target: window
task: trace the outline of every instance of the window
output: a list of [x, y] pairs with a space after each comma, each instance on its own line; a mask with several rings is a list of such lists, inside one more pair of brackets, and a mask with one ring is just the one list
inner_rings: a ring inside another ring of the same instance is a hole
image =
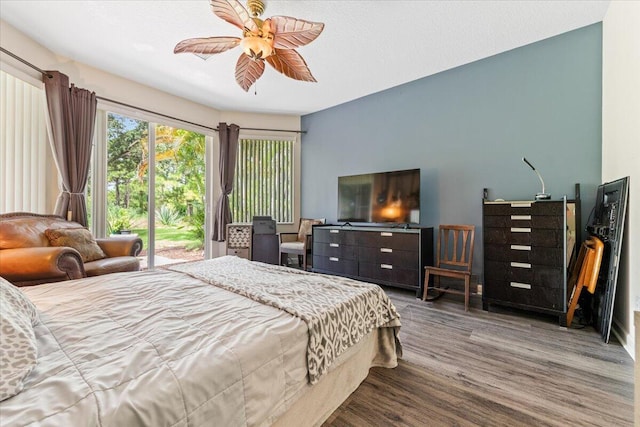
[[194, 131], [151, 122], [123, 114], [101, 110], [100, 117], [106, 119], [105, 126], [97, 125], [99, 145], [104, 160], [94, 162], [94, 167], [104, 162], [104, 170], [95, 169], [96, 183], [93, 190], [105, 189], [104, 194], [95, 198], [96, 211], [105, 210], [104, 234], [136, 233], [143, 241], [142, 262], [143, 268], [183, 261], [201, 259], [205, 256], [206, 217], [206, 146], [211, 144], [211, 138]]
[[51, 200], [51, 195], [56, 196], [57, 174], [48, 141], [45, 116], [46, 112], [44, 90], [0, 70], [0, 91], [2, 95], [0, 106], [0, 212], [24, 211], [39, 213], [48, 213], [53, 210], [55, 199]]
[[230, 203], [233, 222], [251, 222], [254, 215], [269, 215], [279, 223], [293, 223], [293, 186], [294, 140], [239, 139], [233, 190], [230, 196]]

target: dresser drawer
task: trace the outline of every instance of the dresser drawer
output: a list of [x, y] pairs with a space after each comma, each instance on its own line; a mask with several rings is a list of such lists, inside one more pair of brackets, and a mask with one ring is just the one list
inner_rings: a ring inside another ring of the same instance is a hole
[[512, 281], [498, 281], [492, 282], [490, 286], [488, 281], [484, 293], [484, 297], [489, 300], [502, 301], [507, 301], [511, 303], [553, 310], [561, 311], [565, 311], [564, 294], [563, 289], [554, 289]]
[[538, 229], [553, 229], [562, 230], [564, 226], [564, 217], [560, 216], [545, 216], [539, 215], [541, 216], [532, 216], [532, 227]]
[[400, 268], [420, 269], [420, 264], [419, 253], [414, 250], [400, 250], [386, 247], [382, 248], [370, 247], [359, 247], [358, 258], [361, 262], [373, 264], [385, 264]]
[[417, 269], [408, 269], [386, 264], [363, 262], [359, 262], [359, 276], [366, 280], [369, 279], [412, 286], [419, 287], [420, 273]]
[[484, 230], [484, 244], [505, 244], [526, 245], [546, 247], [563, 247], [564, 241], [564, 234], [561, 229], [537, 229], [524, 227], [500, 228], [494, 228], [486, 227]]
[[497, 261], [516, 262], [546, 265], [562, 267], [564, 265], [563, 260], [563, 249], [559, 248], [539, 247], [527, 245], [508, 245], [486, 244], [484, 247], [485, 255], [485, 259], [491, 261]]
[[333, 229], [328, 229], [318, 228], [314, 227], [313, 232], [313, 242], [332, 243], [336, 243], [350, 245], [356, 245], [356, 233], [352, 231], [347, 230]]
[[484, 227], [502, 228], [519, 227], [532, 227], [531, 215], [491, 215], [484, 217]]
[[414, 249], [419, 247], [419, 235], [414, 233], [409, 233], [385, 231], [360, 231], [358, 234], [358, 245], [364, 247], [384, 248], [395, 249]]
[[564, 288], [564, 283], [563, 268], [550, 266], [530, 264], [531, 268], [527, 268], [525, 263], [522, 263], [523, 267], [519, 267], [518, 263], [508, 262], [487, 261], [485, 264], [484, 278], [488, 288], [492, 287], [489, 283], [496, 282], [509, 282], [514, 281], [529, 284], [535, 284], [539, 287], [550, 288]]
[[227, 236], [226, 243], [228, 248], [247, 248], [250, 246], [252, 235], [252, 225], [241, 225], [227, 224]]
[[484, 217], [484, 226], [487, 227], [497, 228], [526, 227], [536, 229], [562, 229], [564, 225], [564, 218], [555, 216], [518, 215], [492, 215]]
[[485, 203], [483, 206], [483, 212], [485, 216], [494, 215], [539, 215], [560, 216], [564, 215], [564, 202], [560, 201], [543, 202], [541, 201], [535, 202], [518, 202], [496, 203]]
[[314, 254], [313, 259], [313, 264], [314, 270], [321, 270], [338, 274], [354, 276], [358, 274], [358, 262], [354, 260], [345, 259], [337, 257], [333, 257], [319, 256]]
[[327, 257], [337, 257], [337, 258], [353, 260], [357, 259], [357, 247], [340, 243], [332, 243], [320, 242], [314, 241], [313, 246], [313, 251], [314, 255], [322, 256]]
[[241, 258], [250, 259], [249, 248], [227, 248], [226, 254], [228, 255], [232, 255], [237, 256]]

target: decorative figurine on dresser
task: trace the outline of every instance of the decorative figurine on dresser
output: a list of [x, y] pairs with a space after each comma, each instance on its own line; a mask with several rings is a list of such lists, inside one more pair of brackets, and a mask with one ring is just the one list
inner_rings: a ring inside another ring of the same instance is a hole
[[566, 326], [567, 300], [567, 274], [569, 265], [580, 236], [580, 205], [579, 184], [576, 184], [575, 200], [568, 200], [566, 196], [556, 200], [542, 199], [531, 201], [488, 201], [486, 189], [483, 201], [484, 284], [483, 293], [483, 309], [488, 310], [492, 304], [514, 307], [558, 316], [560, 325]]

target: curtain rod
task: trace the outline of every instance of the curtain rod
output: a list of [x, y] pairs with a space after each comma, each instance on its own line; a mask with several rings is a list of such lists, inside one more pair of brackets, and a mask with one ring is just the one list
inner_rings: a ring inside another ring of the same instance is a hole
[[4, 48], [0, 47], [0, 51], [10, 56], [42, 74], [42, 75], [47, 77], [52, 78], [53, 76], [45, 71], [34, 65], [20, 57], [7, 50]]
[[[128, 107], [141, 111], [156, 115], [173, 120], [176, 120], [188, 124], [193, 125], [218, 132], [220, 130], [216, 127], [214, 128], [179, 118], [160, 113], [150, 110], [138, 107], [118, 101], [99, 96], [96, 96], [97, 99]], [[11, 52], [0, 46], [0, 51], [8, 55], [42, 74], [43, 76], [51, 78], [53, 76], [45, 71], [27, 61]], [[267, 131], [276, 132], [285, 132], [303, 134], [307, 131], [297, 130], [275, 129], [241, 127], [241, 130]]]

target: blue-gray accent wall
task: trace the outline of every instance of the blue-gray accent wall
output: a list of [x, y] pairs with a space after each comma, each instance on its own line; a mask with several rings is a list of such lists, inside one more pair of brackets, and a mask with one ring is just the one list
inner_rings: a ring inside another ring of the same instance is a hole
[[[441, 223], [475, 224], [477, 229], [474, 273], [482, 273], [482, 190], [488, 187], [490, 199], [531, 200], [541, 187], [537, 175], [520, 159], [525, 156], [541, 174], [552, 198], [573, 197], [575, 183], [581, 184], [583, 224], [594, 204], [596, 190], [601, 179], [602, 25], [598, 23], [408, 83], [340, 105], [302, 117], [302, 129], [306, 131], [302, 138], [301, 212], [303, 217], [321, 217], [335, 223], [337, 215], [337, 176], [417, 168], [421, 169], [420, 225], [437, 227]], [[366, 80], [366, 70], [362, 70], [362, 78]]]

